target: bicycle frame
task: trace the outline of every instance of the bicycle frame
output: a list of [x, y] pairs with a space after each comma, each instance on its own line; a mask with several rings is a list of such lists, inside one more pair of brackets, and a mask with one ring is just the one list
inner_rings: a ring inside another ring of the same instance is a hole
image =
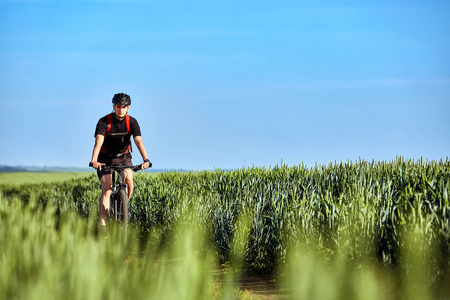
[[[112, 191], [110, 201], [110, 207], [108, 212], [108, 216], [114, 219], [127, 225], [129, 217], [128, 197], [127, 190], [127, 186], [125, 182], [126, 178], [123, 174], [123, 169], [130, 169], [135, 172], [142, 170], [142, 164], [133, 166], [124, 166], [121, 164], [117, 165], [102, 165], [102, 170], [106, 171], [110, 171], [112, 175]], [[151, 161], [148, 166], [150, 167], [152, 166]], [[92, 162], [88, 165], [92, 167]]]
[[[130, 169], [135, 172], [141, 170], [141, 165], [131, 166], [133, 167], [120, 165], [106, 165], [101, 168], [106, 171], [111, 171], [112, 177], [112, 193], [110, 199], [110, 206], [108, 216], [120, 222], [128, 223], [129, 216], [128, 197], [126, 180], [126, 176], [124, 176], [124, 169]], [[122, 202], [120, 202], [125, 200], [126, 209], [121, 210]], [[123, 189], [125, 195], [125, 199], [121, 199], [120, 194]], [[122, 215], [124, 210], [126, 215]]]

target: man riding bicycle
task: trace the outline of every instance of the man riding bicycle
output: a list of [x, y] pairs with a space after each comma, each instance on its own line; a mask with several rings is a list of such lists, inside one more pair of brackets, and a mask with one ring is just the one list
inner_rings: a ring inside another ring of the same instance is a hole
[[[101, 226], [106, 226], [106, 220], [109, 210], [110, 198], [112, 191], [112, 176], [110, 172], [102, 170], [102, 165], [114, 165], [133, 166], [131, 159], [131, 136], [133, 136], [134, 141], [143, 159], [142, 169], [149, 168], [150, 164], [143, 142], [139, 125], [136, 119], [127, 114], [131, 103], [131, 99], [129, 95], [122, 93], [114, 94], [112, 101], [113, 105], [113, 112], [103, 117], [98, 121], [95, 132], [95, 142], [91, 162], [93, 168], [97, 169], [97, 173], [102, 185], [102, 193], [99, 201], [100, 215], [100, 222]], [[133, 179], [133, 171], [127, 167], [124, 171], [125, 182], [128, 188], [128, 199], [130, 199], [134, 188]]]

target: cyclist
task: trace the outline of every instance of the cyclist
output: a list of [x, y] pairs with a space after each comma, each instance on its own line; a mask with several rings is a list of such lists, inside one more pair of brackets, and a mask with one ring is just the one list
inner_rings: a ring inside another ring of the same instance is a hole
[[[106, 226], [106, 219], [108, 215], [110, 201], [110, 197], [112, 192], [112, 176], [110, 172], [102, 171], [102, 165], [114, 165], [121, 164], [125, 166], [133, 166], [131, 152], [131, 136], [133, 136], [134, 141], [143, 159], [142, 169], [149, 168], [150, 163], [143, 141], [139, 125], [136, 119], [128, 115], [129, 108], [131, 104], [131, 99], [129, 95], [122, 93], [118, 93], [112, 98], [113, 109], [112, 113], [103, 117], [98, 121], [95, 132], [95, 142], [91, 161], [93, 169], [97, 169], [97, 173], [102, 185], [102, 193], [99, 201], [100, 221], [100, 226]], [[128, 198], [130, 199], [132, 195], [134, 186], [133, 181], [133, 170], [126, 168], [124, 171], [125, 182], [128, 187]]]

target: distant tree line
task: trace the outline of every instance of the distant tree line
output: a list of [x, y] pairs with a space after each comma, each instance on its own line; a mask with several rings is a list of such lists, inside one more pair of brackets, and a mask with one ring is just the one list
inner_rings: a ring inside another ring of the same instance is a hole
[[12, 166], [0, 165], [0, 173], [15, 172], [27, 172], [28, 170], [27, 168], [19, 166]]

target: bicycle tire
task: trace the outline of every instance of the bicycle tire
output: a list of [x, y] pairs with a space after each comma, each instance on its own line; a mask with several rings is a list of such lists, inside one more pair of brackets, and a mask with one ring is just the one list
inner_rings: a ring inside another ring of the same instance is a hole
[[119, 221], [124, 224], [128, 224], [128, 217], [129, 219], [128, 212], [128, 198], [127, 194], [125, 190], [120, 190], [118, 194], [118, 202], [119, 208], [118, 206], [119, 214]]

